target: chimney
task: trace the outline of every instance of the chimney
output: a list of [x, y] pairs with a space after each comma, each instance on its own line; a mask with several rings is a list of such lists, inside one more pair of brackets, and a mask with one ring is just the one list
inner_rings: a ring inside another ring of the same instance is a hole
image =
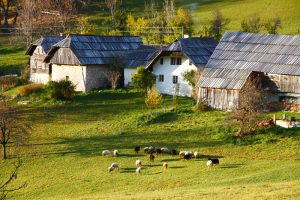
[[63, 33], [59, 33], [60, 36], [63, 37]]
[[184, 34], [184, 38], [189, 38], [190, 36], [188, 34]]

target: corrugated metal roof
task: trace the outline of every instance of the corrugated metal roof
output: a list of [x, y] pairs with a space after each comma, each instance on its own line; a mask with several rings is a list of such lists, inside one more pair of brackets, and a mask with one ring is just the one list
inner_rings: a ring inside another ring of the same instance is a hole
[[47, 53], [48, 53], [52, 46], [63, 39], [65, 37], [57, 36], [44, 36], [39, 39], [33, 42], [30, 46], [26, 52], [26, 55], [30, 55], [31, 56], [35, 50], [37, 46], [42, 46], [42, 47], [46, 54]]
[[[196, 37], [192, 37], [188, 38], [182, 38], [177, 40], [165, 48], [163, 49], [161, 53], [166, 52], [181, 52], [185, 54], [197, 67], [199, 67], [207, 63], [218, 43], [217, 41], [216, 41], [212, 38], [204, 38], [200, 37], [194, 38]], [[155, 61], [156, 57], [155, 59], [153, 59], [151, 64]]]
[[141, 45], [139, 48], [130, 52], [125, 55], [124, 56], [126, 63], [126, 67], [129, 68], [136, 68], [139, 66], [147, 66], [161, 51], [164, 46], [160, 45]]
[[48, 55], [48, 59], [55, 53], [58, 48], [70, 48], [78, 59], [81, 65], [96, 65], [109, 64], [112, 58], [126, 54], [128, 51], [137, 49], [143, 43], [139, 37], [131, 36], [107, 36], [85, 35], [69, 35], [63, 40], [52, 46], [51, 55]]
[[300, 75], [300, 36], [279, 35], [267, 34], [241, 33], [228, 32], [224, 34], [224, 35], [206, 66], [208, 68], [212, 68], [241, 69], [260, 72], [291, 75]]
[[249, 76], [250, 76], [251, 72], [252, 71], [242, 70], [223, 69], [219, 68], [205, 68], [197, 84], [198, 87], [216, 88], [231, 89], [241, 89]]

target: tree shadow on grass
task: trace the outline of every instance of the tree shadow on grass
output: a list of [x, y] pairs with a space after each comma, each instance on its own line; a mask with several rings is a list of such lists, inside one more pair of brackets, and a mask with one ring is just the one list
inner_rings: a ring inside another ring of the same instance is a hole
[[246, 164], [224, 164], [226, 165], [221, 165], [220, 168], [226, 169], [230, 168], [228, 169], [233, 168], [240, 168], [238, 167], [242, 166]]
[[[180, 148], [181, 147], [198, 148], [199, 146], [204, 147], [209, 147], [220, 146], [226, 143], [223, 141], [214, 141], [212, 140], [208, 141], [204, 139], [196, 140], [186, 140], [182, 139], [182, 131], [166, 131], [159, 134], [155, 134], [155, 141], [153, 138], [153, 134], [144, 134], [130, 133], [114, 135], [100, 135], [84, 137], [67, 137], [59, 138], [56, 142], [52, 142], [41, 144], [42, 143], [30, 145], [38, 150], [36, 152], [24, 153], [24, 156], [49, 156], [53, 155], [58, 156], [64, 156], [69, 154], [81, 156], [101, 156], [101, 152], [106, 149], [110, 150], [117, 149], [121, 151], [120, 157], [141, 157], [146, 155], [144, 154], [134, 154], [133, 149], [136, 146], [148, 146], [148, 144], [152, 144], [155, 146], [176, 147]], [[164, 159], [164, 161], [178, 161], [177, 157], [172, 159]], [[193, 133], [188, 134], [197, 134], [204, 130], [193, 130]], [[221, 158], [221, 156], [204, 155], [207, 157], [214, 157]], [[128, 149], [132, 149], [132, 150], [132, 154], [128, 153]], [[169, 140], [171, 136], [172, 140]], [[45, 145], [45, 148], [42, 146]]]
[[178, 169], [187, 168], [186, 166], [173, 166], [168, 168], [174, 169]]
[[120, 173], [134, 173], [136, 170], [136, 168], [121, 168], [120, 171]]
[[160, 161], [162, 162], [168, 162], [179, 161], [181, 159], [179, 158], [175, 159], [164, 159]]

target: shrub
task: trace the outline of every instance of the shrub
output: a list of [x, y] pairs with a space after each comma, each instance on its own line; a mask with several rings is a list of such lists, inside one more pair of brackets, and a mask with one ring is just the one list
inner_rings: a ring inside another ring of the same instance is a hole
[[158, 91], [158, 89], [154, 87], [151, 87], [153, 88], [147, 90], [147, 93], [145, 99], [145, 104], [146, 104], [148, 108], [153, 109], [154, 109], [160, 105], [162, 101], [162, 97]]
[[197, 111], [203, 112], [208, 110], [207, 101], [205, 99], [201, 99], [201, 101], [200, 99], [194, 107], [194, 110]]
[[0, 84], [1, 88], [0, 88], [3, 92], [8, 90], [18, 85], [19, 84], [19, 80], [18, 77], [3, 77], [1, 78], [0, 79]]
[[137, 73], [132, 75], [132, 80], [134, 87], [140, 89], [144, 92], [146, 93], [148, 88], [152, 88], [152, 87], [154, 84], [156, 79], [155, 75], [146, 69], [142, 66], [139, 66], [136, 71], [136, 72]]
[[32, 94], [36, 93], [42, 90], [44, 86], [43, 84], [36, 84], [32, 83], [34, 84], [30, 84], [23, 86], [24, 87], [20, 88], [19, 93], [20, 96], [28, 96]]
[[48, 85], [49, 90], [50, 94], [50, 97], [53, 98], [61, 100], [72, 100], [74, 96], [75, 92], [75, 86], [71, 81], [67, 80], [61, 80], [57, 82], [55, 81], [50, 81]]

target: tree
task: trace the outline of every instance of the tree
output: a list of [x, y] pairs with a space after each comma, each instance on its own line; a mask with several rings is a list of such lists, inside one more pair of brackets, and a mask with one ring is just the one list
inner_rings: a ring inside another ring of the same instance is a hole
[[16, 109], [8, 104], [4, 98], [2, 98], [0, 102], [0, 142], [2, 149], [3, 155], [3, 159], [7, 159], [7, 146], [10, 142], [14, 142], [15, 146], [17, 146], [24, 143], [28, 138], [30, 128], [19, 116]]
[[33, 33], [34, 21], [37, 16], [36, 9], [37, 11], [37, 6], [36, 1], [28, 0], [21, 0], [22, 7], [20, 10], [20, 16], [21, 20], [19, 24], [22, 34], [25, 38], [25, 40], [28, 47], [31, 43], [33, 39]]
[[110, 66], [107, 72], [105, 72], [105, 74], [106, 78], [110, 81], [112, 89], [116, 89], [117, 85], [118, 82], [122, 75], [121, 70], [124, 66], [124, 59], [122, 57], [118, 56], [114, 58], [113, 58], [111, 62]]
[[[12, 7], [12, 6], [16, 5], [17, 0], [0, 0], [0, 7], [3, 18], [3, 25], [6, 27], [10, 26], [9, 25], [9, 20], [8, 22], [10, 15], [10, 11]], [[15, 22], [16, 20], [16, 16], [17, 18], [18, 14], [19, 13], [15, 12], [15, 19], [13, 21]], [[1, 25], [1, 21], [0, 19], [0, 23]]]
[[220, 11], [221, 10], [215, 10], [213, 15], [214, 15], [213, 19], [210, 22], [209, 29], [208, 27], [209, 33], [209, 35], [213, 37], [218, 41], [220, 40], [225, 30], [225, 29], [229, 22], [229, 20], [223, 17]]
[[108, 9], [110, 14], [110, 18], [112, 27], [116, 28], [117, 26], [117, 14], [120, 13], [119, 8], [122, 3], [122, 0], [105, 0], [105, 3]]
[[139, 66], [137, 69], [136, 74], [133, 74], [132, 76], [132, 80], [134, 87], [135, 87], [142, 90], [142, 91], [146, 93], [147, 91], [147, 89], [152, 88], [152, 87], [154, 84], [156, 79], [155, 75], [151, 73], [151, 72], [144, 68], [144, 66]]
[[14, 169], [9, 176], [8, 179], [4, 181], [0, 181], [0, 200], [2, 200], [6, 199], [8, 194], [15, 191], [19, 190], [25, 187], [26, 185], [26, 183], [24, 183], [16, 187], [9, 187], [12, 183], [13, 181], [17, 179], [18, 171], [22, 164], [22, 163], [19, 159], [18, 162], [14, 164]]
[[196, 85], [201, 75], [201, 71], [199, 70], [188, 70], [183, 73], [183, 79], [191, 86], [193, 91], [192, 93], [192, 97], [195, 99], [197, 99], [197, 94]]
[[262, 27], [263, 27], [263, 22], [262, 24], [261, 20], [259, 16], [253, 16], [247, 19], [242, 20], [241, 25], [241, 31], [244, 32], [254, 33], [258, 33], [260, 32]]
[[174, 16], [175, 18], [176, 13], [174, 0], [164, 0], [163, 8], [166, 21], [168, 22], [172, 20], [173, 20]]
[[89, 22], [88, 18], [86, 17], [78, 17], [75, 23], [75, 27], [79, 29], [80, 30], [74, 31], [75, 30], [71, 31], [74, 33], [75, 32], [79, 32], [79, 34], [92, 34], [96, 32], [96, 28], [95, 25], [91, 25]]
[[274, 17], [276, 18], [271, 19], [266, 22], [264, 26], [265, 26], [266, 29], [269, 34], [278, 34], [278, 29], [282, 28], [281, 23], [281, 19], [278, 17]]
[[252, 134], [257, 128], [258, 121], [260, 120], [260, 115], [264, 108], [266, 103], [265, 93], [263, 89], [260, 88], [261, 83], [263, 76], [264, 75], [258, 75], [260, 76], [253, 77], [249, 80], [246, 83], [240, 92], [239, 97], [239, 101], [238, 108], [237, 108], [232, 112], [231, 117], [233, 119], [237, 121], [239, 125], [238, 137], [239, 136], [246, 136]]
[[152, 110], [156, 108], [160, 105], [162, 101], [162, 97], [159, 92], [157, 88], [155, 87], [151, 87], [153, 88], [148, 88], [147, 93], [145, 99], [145, 103], [149, 109], [150, 108]]

